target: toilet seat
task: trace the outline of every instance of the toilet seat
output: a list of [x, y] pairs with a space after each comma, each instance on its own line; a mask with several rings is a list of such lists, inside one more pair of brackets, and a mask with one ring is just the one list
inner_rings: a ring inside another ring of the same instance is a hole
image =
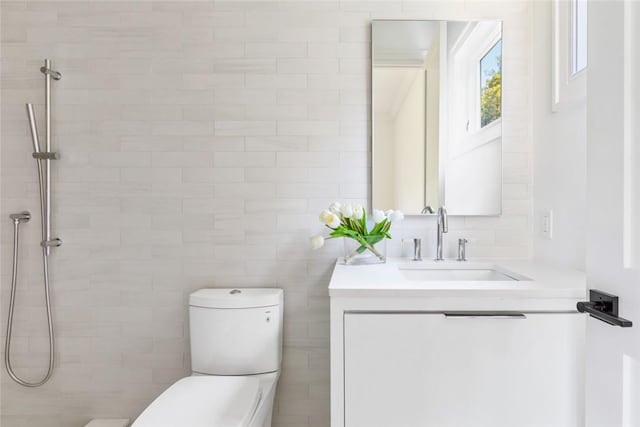
[[181, 379], [166, 390], [147, 407], [131, 427], [247, 427], [252, 419], [260, 401], [261, 395], [259, 378], [245, 376], [194, 376]]

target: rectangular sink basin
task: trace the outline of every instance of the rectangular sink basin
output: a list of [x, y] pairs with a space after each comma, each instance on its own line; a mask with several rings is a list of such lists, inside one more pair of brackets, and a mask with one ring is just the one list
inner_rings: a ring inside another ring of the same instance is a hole
[[399, 268], [406, 279], [418, 281], [520, 281], [518, 277], [490, 268], [470, 268], [466, 269], [452, 268]]

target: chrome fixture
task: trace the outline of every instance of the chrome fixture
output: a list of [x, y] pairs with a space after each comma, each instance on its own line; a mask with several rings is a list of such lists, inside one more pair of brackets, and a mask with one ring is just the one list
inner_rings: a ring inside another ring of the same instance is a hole
[[440, 261], [444, 260], [443, 255], [443, 233], [448, 233], [448, 226], [447, 211], [445, 207], [441, 206], [437, 212], [437, 241], [436, 256], [435, 261]]
[[14, 214], [10, 214], [10, 218], [14, 223], [14, 224], [22, 222], [28, 222], [31, 218], [31, 213], [27, 211], [22, 211], [24, 212]]
[[60, 80], [62, 76], [59, 72], [50, 69], [50, 62], [49, 60], [45, 60], [45, 66], [40, 68], [40, 71], [44, 74], [48, 76], [49, 76], [55, 80]]
[[468, 243], [468, 240], [464, 238], [459, 238], [458, 241], [458, 256], [457, 261], [467, 261], [466, 256], [466, 243]]
[[406, 241], [412, 241], [414, 245], [413, 248], [413, 256], [412, 260], [415, 261], [422, 261], [421, 252], [421, 238], [408, 238], [402, 239], [402, 241], [403, 245]]
[[35, 152], [31, 154], [34, 159], [45, 160], [58, 160], [61, 158], [60, 157], [59, 153], [55, 152], [52, 153], [48, 152]]
[[427, 205], [421, 210], [421, 214], [433, 214], [434, 212], [431, 206]]
[[36, 387], [42, 385], [48, 381], [52, 375], [55, 363], [53, 323], [50, 296], [48, 258], [52, 247], [56, 247], [62, 244], [60, 239], [51, 237], [51, 160], [59, 160], [59, 154], [51, 151], [51, 79], [60, 80], [62, 76], [59, 72], [52, 70], [50, 61], [45, 59], [44, 67], [39, 68], [45, 77], [45, 151], [41, 149], [34, 112], [33, 105], [27, 102], [26, 107], [33, 147], [32, 157], [36, 160], [38, 176], [42, 235], [41, 242], [44, 279], [44, 289], [46, 304], [49, 344], [49, 363], [47, 372], [41, 381], [31, 382], [25, 381], [16, 375], [11, 365], [10, 354], [14, 311], [16, 291], [19, 250], [19, 227], [22, 222], [28, 222], [31, 218], [30, 212], [23, 212], [9, 215], [14, 224], [14, 244], [12, 278], [5, 347], [5, 366], [10, 377], [19, 384], [28, 387]]

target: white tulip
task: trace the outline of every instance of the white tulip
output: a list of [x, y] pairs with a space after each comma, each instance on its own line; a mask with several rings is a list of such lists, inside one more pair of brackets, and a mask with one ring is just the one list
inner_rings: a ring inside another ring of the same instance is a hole
[[341, 213], [341, 203], [337, 202], [330, 203], [332, 204], [329, 207], [329, 211], [337, 215]]
[[312, 249], [317, 249], [321, 248], [324, 244], [325, 240], [322, 236], [319, 235], [315, 235], [310, 237], [310, 241]]
[[353, 210], [353, 218], [357, 220], [360, 220], [364, 214], [364, 209], [361, 205], [357, 204], [354, 204], [352, 208]]
[[385, 213], [382, 211], [377, 209], [373, 209], [372, 219], [373, 217], [373, 219], [376, 224], [381, 222], [385, 219], [386, 219]]
[[320, 221], [332, 228], [337, 228], [341, 223], [339, 216], [328, 211], [325, 210], [320, 213], [319, 217]]
[[320, 221], [325, 224], [328, 224], [333, 214], [330, 212], [326, 210], [324, 210], [320, 213], [319, 217]]
[[389, 221], [393, 223], [394, 222], [399, 222], [403, 220], [404, 219], [404, 215], [401, 211], [397, 210], [399, 211], [392, 211], [389, 216]]
[[336, 228], [337, 228], [341, 225], [341, 221], [339, 217], [338, 216], [334, 214], [329, 214], [331, 215], [328, 222], [327, 223], [328, 226], [335, 229]]
[[353, 208], [350, 204], [346, 204], [341, 206], [340, 210], [344, 218], [351, 218], [353, 215]]

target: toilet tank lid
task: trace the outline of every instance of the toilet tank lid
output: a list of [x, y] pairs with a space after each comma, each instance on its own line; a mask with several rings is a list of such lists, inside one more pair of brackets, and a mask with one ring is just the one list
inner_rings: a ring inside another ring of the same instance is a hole
[[212, 308], [251, 308], [280, 305], [283, 297], [283, 290], [275, 288], [244, 288], [232, 289], [205, 288], [196, 291], [189, 295], [189, 306]]

